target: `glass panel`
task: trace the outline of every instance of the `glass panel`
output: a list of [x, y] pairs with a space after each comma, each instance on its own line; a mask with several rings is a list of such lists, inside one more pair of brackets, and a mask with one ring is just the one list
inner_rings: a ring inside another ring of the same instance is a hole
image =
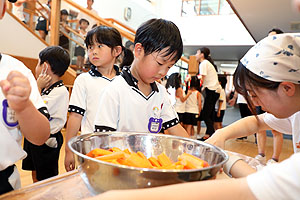
[[201, 0], [200, 15], [216, 15], [218, 14], [219, 0]]
[[220, 7], [219, 14], [221, 15], [234, 14], [234, 13], [230, 6], [226, 0], [220, 0]]
[[199, 0], [193, 0], [191, 1], [182, 1], [182, 8], [181, 15], [184, 16], [197, 16], [198, 14], [199, 4]]

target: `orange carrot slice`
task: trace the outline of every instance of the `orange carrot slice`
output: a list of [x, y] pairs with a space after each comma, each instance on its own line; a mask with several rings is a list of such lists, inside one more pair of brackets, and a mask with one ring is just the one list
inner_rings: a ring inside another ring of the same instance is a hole
[[172, 162], [169, 158], [165, 153], [161, 153], [161, 154], [157, 156], [159, 162], [161, 166], [167, 166], [172, 164]]

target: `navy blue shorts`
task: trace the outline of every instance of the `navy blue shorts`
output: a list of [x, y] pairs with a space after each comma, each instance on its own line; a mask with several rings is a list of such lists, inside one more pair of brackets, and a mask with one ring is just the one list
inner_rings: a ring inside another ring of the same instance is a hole
[[24, 151], [26, 151], [28, 155], [27, 156], [22, 162], [22, 170], [36, 171], [36, 177], [39, 181], [58, 175], [58, 163], [60, 150], [63, 143], [63, 137], [61, 133], [62, 132], [59, 132], [55, 134], [51, 134], [50, 137], [55, 137], [57, 142], [57, 147], [55, 148], [47, 146], [49, 145], [44, 144], [40, 146], [35, 145], [29, 142], [28, 140], [24, 139]]
[[16, 165], [12, 165], [1, 171], [0, 172], [0, 195], [11, 191], [13, 190], [13, 188], [10, 184], [8, 180], [10, 176], [11, 176], [14, 171], [14, 166]]
[[222, 122], [224, 117], [225, 111], [226, 110], [221, 110], [220, 113], [220, 117], [217, 116], [217, 111], [214, 112], [214, 122]]

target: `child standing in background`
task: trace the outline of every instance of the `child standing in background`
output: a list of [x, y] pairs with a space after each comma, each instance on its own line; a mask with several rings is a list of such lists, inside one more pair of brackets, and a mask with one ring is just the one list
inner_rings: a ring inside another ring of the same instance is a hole
[[[86, 30], [89, 25], [89, 22], [85, 19], [80, 19], [79, 22], [79, 29], [78, 33], [79, 33], [81, 37], [78, 37], [78, 40], [81, 45], [84, 46], [84, 39], [86, 38], [87, 32]], [[84, 63], [85, 49], [79, 45], [76, 45], [75, 49], [75, 53], [74, 56], [77, 56], [77, 60], [76, 65], [81, 68], [82, 66], [83, 68]]]
[[100, 132], [103, 131], [130, 131], [154, 133], [158, 133], [162, 131], [167, 130], [169, 134], [188, 137], [188, 135], [179, 122], [176, 112], [173, 108], [165, 87], [155, 82], [165, 76], [170, 68], [179, 60], [182, 54], [183, 48], [182, 40], [178, 29], [176, 25], [170, 21], [159, 19], [151, 19], [142, 24], [137, 30], [134, 45], [135, 43], [134, 51], [135, 57], [133, 63], [130, 68], [126, 67], [122, 70], [122, 75], [116, 78], [111, 84], [107, 86], [101, 94], [95, 122], [95, 130]]
[[222, 128], [223, 128], [223, 126], [222, 124], [226, 108], [226, 98], [225, 89], [227, 81], [226, 77], [218, 77], [219, 81], [220, 84], [222, 88], [220, 94], [220, 96], [216, 104], [214, 116], [214, 126], [215, 130]]
[[50, 116], [50, 138], [42, 146], [38, 146], [24, 139], [24, 149], [27, 153], [27, 157], [22, 161], [22, 169], [32, 171], [32, 178], [34, 182], [40, 181], [54, 176], [58, 175], [58, 163], [60, 150], [63, 143], [63, 137], [61, 131], [65, 124], [67, 119], [67, 114], [69, 99], [69, 92], [60, 79], [67, 70], [70, 63], [70, 56], [66, 50], [59, 46], [50, 46], [41, 51], [39, 55], [39, 62], [36, 67], [36, 75], [39, 92], [41, 93], [43, 99], [47, 106]]
[[[97, 109], [99, 105], [99, 100], [98, 98], [104, 87], [105, 87], [113, 80], [116, 75], [119, 75], [119, 68], [114, 63], [123, 50], [130, 50], [123, 48], [121, 36], [118, 30], [114, 28], [105, 26], [98, 26], [89, 31], [86, 38], [85, 43], [88, 50], [88, 56], [91, 70], [89, 72], [80, 74], [75, 81], [70, 100], [69, 111], [70, 113], [67, 125], [66, 136], [66, 143], [74, 136], [76, 136], [81, 127], [81, 134], [94, 133], [94, 121]], [[75, 169], [75, 162], [74, 155], [66, 144], [65, 169], [68, 171]]]
[[[172, 99], [175, 98], [175, 100], [174, 107], [178, 115], [180, 124], [183, 126], [185, 109], [185, 103], [191, 92], [188, 92], [188, 94], [186, 96], [181, 86], [181, 75], [178, 73], [175, 73], [171, 74], [167, 81], [166, 88], [169, 94], [172, 87], [175, 91], [174, 97], [172, 97]], [[172, 103], [172, 100], [171, 101]]]
[[199, 87], [200, 83], [199, 78], [198, 80], [197, 76], [192, 76], [191, 78], [189, 91], [188, 92], [189, 95], [186, 101], [185, 108], [185, 115], [184, 124], [186, 125], [186, 129], [188, 133], [190, 136], [194, 136], [194, 126], [197, 126], [197, 123], [199, 115], [200, 115], [202, 106], [201, 105], [201, 95], [199, 91], [196, 89]]

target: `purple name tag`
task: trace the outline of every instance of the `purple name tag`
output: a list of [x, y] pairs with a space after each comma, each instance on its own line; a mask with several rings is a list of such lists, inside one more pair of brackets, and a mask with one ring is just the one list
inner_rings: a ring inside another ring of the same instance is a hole
[[152, 133], [156, 133], [160, 132], [160, 131], [162, 127], [162, 121], [164, 121], [160, 118], [154, 118], [152, 116], [149, 120], [148, 126], [148, 130]]

